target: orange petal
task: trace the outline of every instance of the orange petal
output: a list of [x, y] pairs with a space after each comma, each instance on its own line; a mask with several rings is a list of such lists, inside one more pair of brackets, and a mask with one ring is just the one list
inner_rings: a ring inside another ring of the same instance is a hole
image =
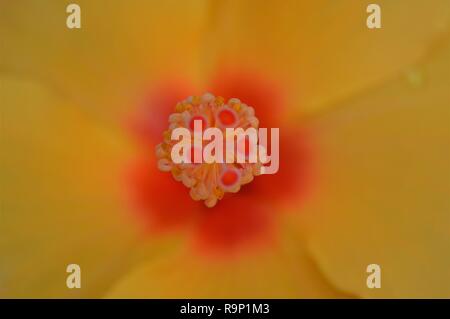
[[218, 2], [214, 6], [213, 32], [210, 37], [210, 44], [206, 50], [212, 70], [218, 65], [229, 64], [242, 65], [253, 68], [258, 71], [276, 73], [289, 93], [287, 97], [288, 108], [299, 113], [314, 112], [329, 107], [345, 98], [374, 86], [399, 74], [405, 66], [409, 66], [428, 54], [428, 47], [441, 37], [445, 36], [450, 20], [450, 3], [446, 0], [433, 0], [427, 3], [421, 0], [399, 1], [381, 0], [376, 2], [382, 9], [382, 28], [378, 30], [368, 29], [366, 25], [367, 14], [366, 9], [371, 2], [346, 0], [338, 1], [319, 0], [311, 1], [288, 0], [284, 1], [266, 1], [251, 0]]
[[[0, 82], [0, 99], [2, 103], [2, 121], [0, 139], [1, 153], [0, 200], [1, 204], [0, 241], [1, 268], [0, 283], [0, 296], [11, 298], [28, 298], [99, 297], [115, 277], [127, 270], [133, 260], [127, 258], [135, 249], [138, 232], [128, 215], [124, 213], [121, 176], [130, 152], [130, 145], [114, 132], [104, 127], [84, 113], [74, 104], [55, 93], [53, 89], [39, 83], [13, 77], [1, 77]], [[73, 262], [81, 267], [82, 289], [67, 289], [66, 284], [66, 267]]]
[[208, 2], [204, 0], [190, 2], [129, 0], [125, 2], [121, 0], [99, 1], [79, 0], [75, 2], [81, 7], [81, 29], [67, 29], [66, 24], [66, 8], [69, 3], [58, 1], [39, 2], [26, 0], [21, 3], [11, 1], [1, 4], [0, 17], [0, 37], [4, 44], [0, 53], [0, 67], [7, 72], [21, 74], [28, 77], [49, 83], [56, 89], [77, 102], [79, 106], [103, 120], [116, 122], [128, 113], [130, 107], [134, 108], [147, 88], [169, 75], [189, 74], [190, 79], [197, 80], [202, 73], [198, 63], [201, 59], [201, 49], [208, 13]]
[[[450, 179], [450, 90], [450, 42], [448, 38], [432, 49], [433, 53], [422, 62], [387, 84], [360, 97], [347, 101], [340, 111], [328, 114], [318, 121], [315, 126], [320, 147], [321, 185], [309, 217], [306, 222], [307, 238], [312, 251], [320, 266], [333, 282], [342, 289], [367, 297], [400, 298], [450, 298], [450, 203], [449, 199]], [[370, 289], [366, 286], [367, 266], [373, 263], [381, 266], [381, 289]]]
[[233, 259], [221, 260], [200, 257], [181, 251], [166, 258], [143, 263], [132, 272], [118, 281], [106, 297], [111, 298], [344, 298], [349, 296], [341, 293], [328, 284], [301, 246], [293, 242], [291, 237], [287, 236], [279, 244], [269, 251], [260, 251]]

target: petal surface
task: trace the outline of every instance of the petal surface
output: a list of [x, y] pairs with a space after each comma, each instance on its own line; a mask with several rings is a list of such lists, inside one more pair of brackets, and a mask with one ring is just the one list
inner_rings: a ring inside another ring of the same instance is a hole
[[337, 291], [327, 283], [301, 247], [285, 236], [283, 242], [273, 249], [262, 254], [258, 253], [240, 258], [223, 260], [219, 261], [215, 260], [198, 258], [182, 251], [157, 262], [146, 263], [137, 268], [118, 282], [106, 297], [111, 298], [300, 298], [309, 297], [326, 298], [343, 298], [348, 296]]
[[433, 0], [426, 3], [420, 0], [377, 1], [381, 8], [382, 28], [377, 30], [367, 29], [366, 20], [369, 15], [365, 10], [372, 1], [337, 0], [299, 1], [295, 0], [283, 1], [236, 1], [216, 2], [212, 25], [215, 31], [210, 33], [211, 44], [208, 48], [212, 67], [216, 64], [234, 64], [250, 66], [263, 72], [268, 71], [283, 84], [290, 93], [287, 97], [289, 107], [303, 113], [315, 112], [351, 95], [371, 87], [395, 76], [406, 66], [410, 66], [426, 54], [428, 45], [445, 33], [449, 27], [450, 11], [450, 3], [445, 0]]
[[[2, 121], [0, 139], [1, 150], [0, 159], [1, 166], [0, 191], [1, 212], [0, 217], [0, 296], [9, 297], [96, 297], [109, 286], [111, 280], [126, 270], [131, 264], [131, 256], [137, 241], [137, 232], [130, 218], [125, 213], [122, 197], [122, 171], [130, 151], [127, 142], [101, 126], [50, 88], [18, 77], [1, 77], [0, 82], [1, 117]], [[68, 289], [66, 285], [66, 267], [73, 263], [81, 266], [81, 289]]]
[[66, 27], [66, 20], [69, 15], [66, 11], [67, 2], [50, 0], [40, 1], [29, 0], [2, 2], [0, 13], [0, 34], [3, 44], [0, 54], [0, 69], [5, 72], [22, 74], [37, 81], [44, 81], [74, 100], [81, 107], [103, 119], [119, 120], [140, 102], [145, 93], [154, 82], [162, 79], [179, 77], [187, 73], [192, 81], [198, 80], [199, 72], [198, 62], [201, 38], [205, 28], [204, 21], [207, 10], [206, 1], [198, 0], [186, 2], [149, 0], [76, 1], [81, 9], [81, 29], [70, 29]]
[[[367, 297], [403, 297], [425, 298], [450, 296], [450, 206], [448, 193], [450, 186], [450, 90], [450, 42], [448, 37], [430, 49], [429, 54], [425, 59], [396, 79], [366, 94], [347, 101], [339, 111], [330, 113], [315, 123], [320, 142], [321, 187], [310, 217], [304, 220], [311, 251], [326, 274], [341, 289]], [[382, 272], [381, 289], [369, 289], [366, 285], [366, 267], [373, 263], [380, 265]]]

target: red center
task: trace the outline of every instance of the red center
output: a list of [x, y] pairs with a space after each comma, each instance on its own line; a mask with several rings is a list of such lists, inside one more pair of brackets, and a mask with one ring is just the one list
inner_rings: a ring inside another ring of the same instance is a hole
[[222, 174], [221, 180], [224, 186], [231, 186], [235, 184], [238, 180], [238, 175], [236, 171], [232, 170], [228, 170]]
[[219, 113], [219, 116], [218, 116], [221, 123], [226, 126], [230, 126], [234, 124], [236, 120], [236, 116], [235, 115], [231, 110], [225, 109]]

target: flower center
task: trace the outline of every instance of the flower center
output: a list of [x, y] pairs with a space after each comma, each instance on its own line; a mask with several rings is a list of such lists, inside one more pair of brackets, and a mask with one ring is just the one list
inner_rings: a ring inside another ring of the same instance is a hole
[[[255, 176], [260, 174], [261, 163], [238, 163], [235, 158], [224, 163], [208, 162], [194, 163], [194, 153], [200, 152], [199, 157], [202, 157], [201, 150], [191, 147], [189, 153], [184, 155], [189, 159], [188, 163], [175, 163], [171, 157], [171, 151], [176, 142], [171, 139], [172, 131], [178, 128], [186, 128], [194, 133], [194, 122], [201, 121], [203, 129], [215, 127], [225, 132], [226, 128], [241, 128], [245, 130], [249, 128], [258, 129], [259, 122], [255, 115], [254, 109], [235, 98], [226, 101], [221, 97], [216, 97], [208, 92], [200, 97], [196, 96], [190, 97], [176, 105], [175, 112], [169, 116], [169, 128], [163, 133], [163, 142], [156, 147], [156, 152], [158, 159], [158, 168], [162, 171], [171, 172], [174, 178], [190, 189], [190, 196], [195, 200], [202, 200], [208, 208], [216, 205], [218, 200], [222, 199], [225, 193], [237, 193], [243, 185], [251, 182]], [[237, 148], [234, 157], [239, 153], [249, 154], [250, 144], [246, 138], [244, 145], [244, 150]], [[192, 145], [194, 143], [195, 134], [191, 134], [192, 138]]]

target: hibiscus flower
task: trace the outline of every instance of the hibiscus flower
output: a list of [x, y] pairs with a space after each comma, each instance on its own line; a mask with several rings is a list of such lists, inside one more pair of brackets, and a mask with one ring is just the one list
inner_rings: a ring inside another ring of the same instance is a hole
[[[450, 8], [448, 1], [377, 1], [382, 9], [383, 28], [372, 31], [365, 26], [367, 1], [191, 1], [77, 1], [81, 8], [82, 29], [68, 29], [65, 25], [67, 3], [49, 0], [0, 3], [0, 34], [3, 44], [0, 54], [0, 101], [2, 109], [1, 143], [0, 295], [6, 297], [284, 297], [450, 297], [450, 261], [449, 152]], [[261, 127], [280, 128], [280, 171], [274, 175], [255, 176], [254, 180], [209, 207], [191, 198], [188, 188], [158, 168], [155, 152], [178, 102], [207, 92], [228, 99], [237, 98], [253, 108]], [[78, 263], [82, 270], [82, 289], [66, 288], [66, 265]], [[366, 266], [376, 262], [382, 269], [382, 289], [368, 289]]]

